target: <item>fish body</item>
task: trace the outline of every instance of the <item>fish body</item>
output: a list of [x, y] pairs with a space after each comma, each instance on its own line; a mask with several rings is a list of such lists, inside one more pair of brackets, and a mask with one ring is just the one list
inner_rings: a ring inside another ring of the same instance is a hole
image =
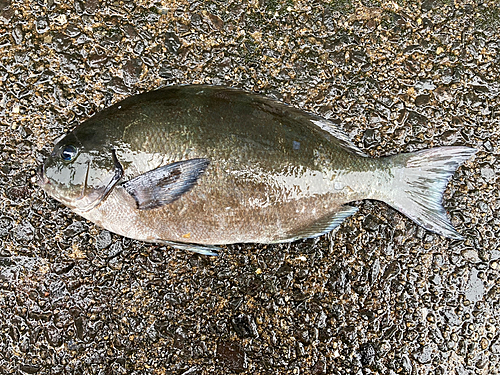
[[446, 147], [380, 158], [369, 158], [350, 141], [346, 135], [328, 120], [258, 95], [235, 89], [215, 86], [193, 85], [189, 86], [173, 86], [131, 97], [104, 110], [83, 123], [59, 141], [39, 172], [41, 186], [47, 193], [68, 206], [78, 214], [115, 233], [139, 240], [163, 243], [204, 253], [214, 253], [213, 245], [240, 243], [278, 243], [313, 237], [329, 232], [357, 210], [349, 202], [365, 199], [374, 199], [386, 202], [429, 230], [451, 238], [460, 238], [451, 225], [441, 204], [442, 194], [455, 169], [476, 151], [466, 147]]

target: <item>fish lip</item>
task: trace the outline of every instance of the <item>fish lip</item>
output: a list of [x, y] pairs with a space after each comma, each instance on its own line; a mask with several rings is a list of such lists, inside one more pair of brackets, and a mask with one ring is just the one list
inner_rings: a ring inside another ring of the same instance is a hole
[[45, 167], [43, 162], [42, 164], [41, 164], [37, 167], [36, 172], [38, 183], [41, 187], [43, 187], [50, 184], [50, 181], [45, 174], [44, 172]]

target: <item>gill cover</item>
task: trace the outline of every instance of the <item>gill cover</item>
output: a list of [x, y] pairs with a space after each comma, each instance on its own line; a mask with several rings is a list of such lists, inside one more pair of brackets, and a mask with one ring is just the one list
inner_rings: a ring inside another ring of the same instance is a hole
[[123, 169], [116, 156], [115, 150], [111, 150], [111, 156], [114, 167], [114, 174], [109, 173], [105, 175], [103, 179], [98, 179], [99, 183], [95, 184], [95, 180], [90, 181], [90, 177], [92, 169], [92, 161], [89, 162], [80, 198], [78, 204], [78, 210], [84, 212], [88, 211], [94, 208], [104, 200], [123, 175]]

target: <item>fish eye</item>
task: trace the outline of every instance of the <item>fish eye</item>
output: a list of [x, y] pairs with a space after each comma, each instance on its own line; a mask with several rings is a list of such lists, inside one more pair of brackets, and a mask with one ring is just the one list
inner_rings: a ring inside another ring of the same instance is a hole
[[71, 145], [66, 145], [62, 150], [61, 154], [61, 158], [66, 161], [70, 161], [74, 159], [75, 158], [77, 154], [77, 150], [75, 146]]

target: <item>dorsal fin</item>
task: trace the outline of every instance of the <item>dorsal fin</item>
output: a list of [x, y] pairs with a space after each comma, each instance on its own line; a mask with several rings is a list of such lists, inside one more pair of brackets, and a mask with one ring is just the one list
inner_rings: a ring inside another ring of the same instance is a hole
[[311, 115], [312, 118], [310, 120], [313, 124], [332, 135], [335, 139], [339, 141], [339, 145], [346, 150], [354, 153], [360, 156], [365, 157], [369, 156], [366, 154], [354, 144], [346, 133], [332, 122], [326, 119], [325, 119]]
[[266, 97], [256, 93], [233, 88], [202, 85], [198, 86], [201, 94], [204, 89], [210, 89], [216, 97], [223, 98], [240, 97], [251, 98], [252, 102], [259, 105], [261, 109], [271, 113], [278, 114], [282, 116], [290, 117], [306, 126], [314, 128], [319, 128], [333, 137], [332, 141], [342, 148], [347, 151], [363, 157], [369, 157], [352, 142], [347, 133], [331, 121], [314, 114], [307, 111], [272, 98]]

